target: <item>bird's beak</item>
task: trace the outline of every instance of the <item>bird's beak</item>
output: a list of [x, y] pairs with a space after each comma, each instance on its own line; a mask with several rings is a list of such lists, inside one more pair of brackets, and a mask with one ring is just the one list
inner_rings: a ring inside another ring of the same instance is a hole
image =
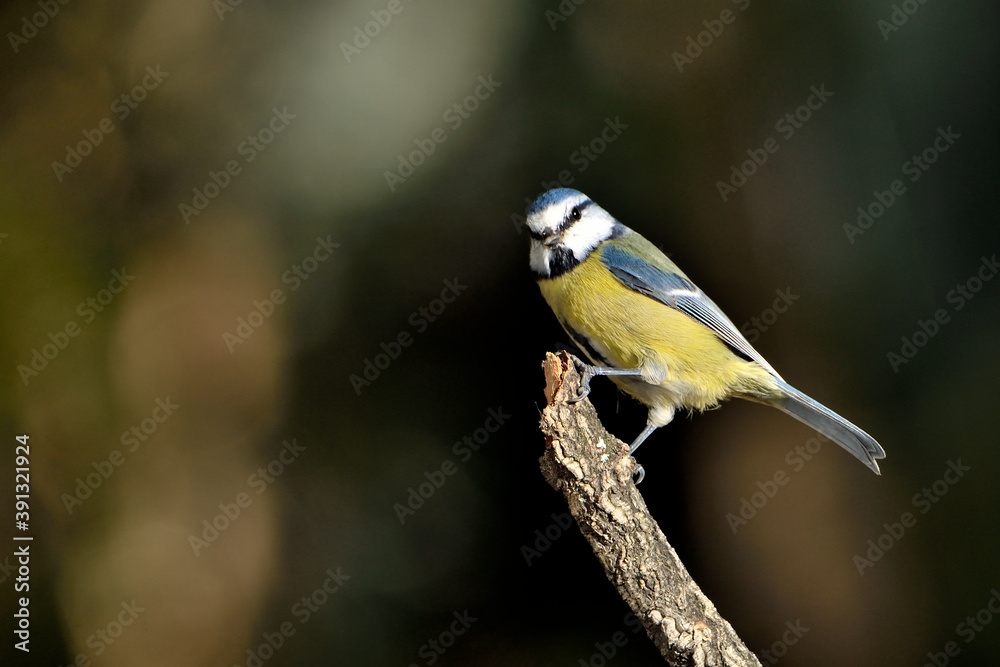
[[550, 236], [543, 241], [543, 245], [547, 247], [553, 247], [558, 245], [562, 243], [563, 238], [561, 233]]

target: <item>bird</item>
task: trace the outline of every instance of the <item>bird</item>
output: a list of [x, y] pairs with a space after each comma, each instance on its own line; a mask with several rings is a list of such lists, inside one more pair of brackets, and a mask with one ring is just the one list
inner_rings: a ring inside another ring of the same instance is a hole
[[[528, 208], [525, 223], [530, 235], [530, 267], [543, 296], [570, 339], [592, 363], [588, 364], [574, 357], [582, 372], [581, 389], [574, 402], [589, 394], [591, 378], [604, 375], [648, 408], [647, 424], [630, 446], [630, 456], [658, 428], [668, 425], [680, 408], [692, 412], [715, 408], [723, 400], [735, 397], [773, 406], [827, 436], [880, 476], [877, 460], [885, 458], [885, 451], [871, 435], [787, 383], [748, 341], [720, 308], [654, 244], [616, 219], [586, 195], [572, 188], [555, 188], [543, 193]], [[640, 465], [634, 470], [640, 483], [646, 473]]]

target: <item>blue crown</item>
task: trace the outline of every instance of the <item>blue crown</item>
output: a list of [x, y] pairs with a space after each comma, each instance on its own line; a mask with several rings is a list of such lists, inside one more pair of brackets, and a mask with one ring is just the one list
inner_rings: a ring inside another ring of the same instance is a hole
[[528, 211], [529, 215], [541, 212], [554, 204], [561, 202], [569, 198], [582, 195], [579, 191], [568, 188], [556, 188], [548, 191], [541, 195], [531, 206]]

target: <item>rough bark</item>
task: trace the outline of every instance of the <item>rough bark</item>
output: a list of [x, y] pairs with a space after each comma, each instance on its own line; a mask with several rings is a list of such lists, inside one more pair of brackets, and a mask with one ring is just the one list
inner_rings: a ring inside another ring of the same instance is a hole
[[758, 661], [695, 583], [648, 510], [631, 476], [636, 463], [628, 454], [628, 446], [609, 434], [603, 427], [590, 400], [566, 403], [580, 392], [580, 376], [567, 352], [547, 354], [544, 364], [547, 405], [542, 414], [541, 428], [546, 440], [545, 452], [540, 460], [542, 473], [551, 486], [564, 495], [571, 513], [604, 568], [607, 576], [640, 621], [668, 664], [675, 666], [761, 666]]

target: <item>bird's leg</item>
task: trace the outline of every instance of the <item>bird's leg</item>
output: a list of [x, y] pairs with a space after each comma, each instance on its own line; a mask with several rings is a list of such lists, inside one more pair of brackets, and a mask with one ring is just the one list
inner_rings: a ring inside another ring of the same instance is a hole
[[630, 455], [634, 454], [636, 450], [644, 441], [647, 437], [655, 431], [659, 427], [648, 422], [645, 428], [633, 442], [630, 447]]
[[[630, 446], [630, 455], [634, 454], [636, 450], [650, 434], [658, 428], [658, 427], [648, 422], [644, 429]], [[643, 481], [645, 473], [644, 474], [644, 469], [641, 465], [637, 465], [636, 469], [633, 474], [639, 476], [635, 483], [638, 484], [637, 485]]]
[[590, 382], [594, 376], [630, 376], [637, 377], [641, 376], [641, 369], [625, 369], [610, 367], [593, 366], [584, 362], [578, 358], [570, 355], [581, 374], [581, 389], [579, 394], [566, 402], [573, 403], [578, 402], [590, 394]]
[[[642, 377], [642, 369], [625, 369], [610, 367], [595, 366], [586, 363], [574, 355], [570, 355], [577, 367], [581, 375], [581, 389], [578, 395], [566, 402], [573, 403], [578, 402], [590, 394], [590, 381], [596, 376], [621, 376]], [[630, 447], [630, 456], [650, 434], [658, 427], [649, 422]], [[638, 476], [636, 484], [642, 483], [645, 475], [644, 468], [638, 464], [633, 474]]]

